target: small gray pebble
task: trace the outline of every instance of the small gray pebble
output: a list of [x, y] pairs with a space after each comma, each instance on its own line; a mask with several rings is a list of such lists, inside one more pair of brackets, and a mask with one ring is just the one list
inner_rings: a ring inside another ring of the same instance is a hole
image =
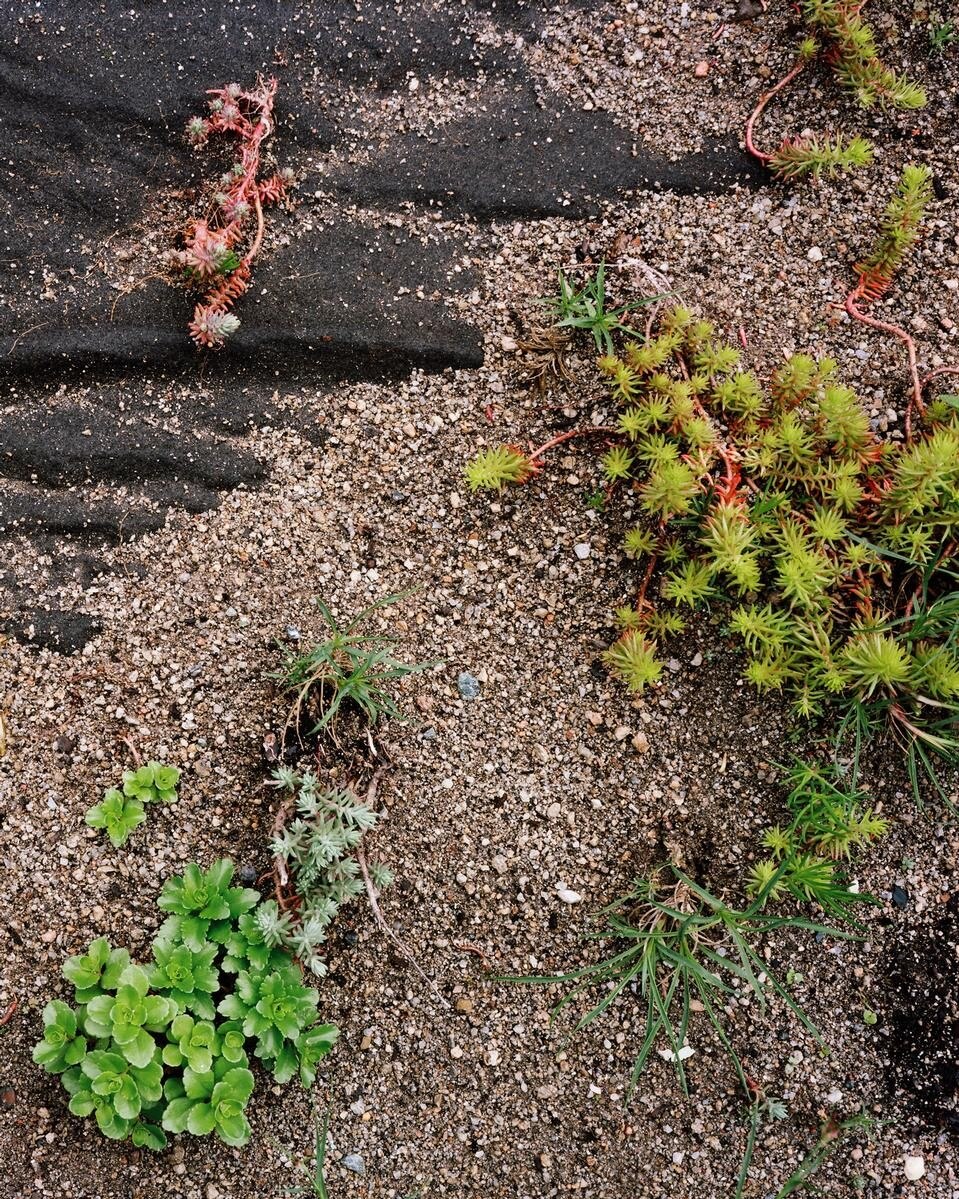
[[579, 543], [574, 546], [574, 553], [580, 560], [584, 560], [589, 557], [591, 550], [589, 543]]
[[420, 735], [420, 741], [431, 741], [437, 738], [437, 734], [436, 729], [431, 726], [423, 730]]
[[360, 1176], [365, 1176], [365, 1164], [361, 1155], [353, 1153], [344, 1156], [341, 1160], [341, 1164], [348, 1170]]
[[480, 682], [476, 677], [466, 671], [459, 674], [457, 681], [457, 686], [460, 696], [465, 700], [474, 700], [478, 698], [480, 694]]
[[298, 628], [291, 625], [286, 627], [285, 631], [285, 635], [288, 640], [295, 642], [301, 640], [301, 634]]

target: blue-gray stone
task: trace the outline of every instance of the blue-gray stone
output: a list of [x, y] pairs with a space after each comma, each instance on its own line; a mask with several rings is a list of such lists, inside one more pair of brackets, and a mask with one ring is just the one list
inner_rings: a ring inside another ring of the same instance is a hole
[[466, 671], [459, 674], [457, 681], [457, 686], [460, 696], [465, 700], [474, 700], [478, 698], [480, 694], [480, 682], [476, 677]]
[[355, 1153], [351, 1153], [344, 1156], [341, 1160], [341, 1164], [348, 1170], [360, 1176], [365, 1176], [365, 1164], [361, 1155]]

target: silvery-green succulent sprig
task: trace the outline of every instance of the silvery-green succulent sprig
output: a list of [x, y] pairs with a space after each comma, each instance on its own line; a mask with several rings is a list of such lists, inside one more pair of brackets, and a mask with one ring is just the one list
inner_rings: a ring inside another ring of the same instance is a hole
[[[258, 927], [266, 945], [287, 950], [319, 977], [327, 973], [321, 950], [329, 926], [342, 906], [366, 890], [354, 855], [365, 833], [375, 825], [378, 816], [358, 797], [346, 789], [322, 790], [314, 773], [299, 774], [284, 766], [273, 774], [273, 784], [295, 795], [297, 816], [276, 834], [271, 845], [272, 853], [285, 864], [297, 902], [294, 910], [282, 910], [276, 900], [264, 902], [254, 912]], [[370, 865], [371, 882], [378, 889], [384, 889], [393, 880], [389, 870], [379, 865]]]

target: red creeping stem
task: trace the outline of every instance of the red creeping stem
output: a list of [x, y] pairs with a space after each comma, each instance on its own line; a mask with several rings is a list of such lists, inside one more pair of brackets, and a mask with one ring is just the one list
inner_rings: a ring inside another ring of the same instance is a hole
[[753, 133], [756, 122], [770, 101], [796, 78], [806, 66], [807, 59], [800, 59], [786, 76], [771, 89], [761, 96], [756, 106], [747, 121], [745, 129], [745, 149], [766, 166], [773, 156], [757, 149], [753, 140]]
[[658, 556], [655, 554], [651, 554], [637, 597], [635, 605], [635, 609], [640, 613], [647, 602], [646, 597], [647, 590], [658, 561]]
[[959, 375], [959, 367], [953, 366], [944, 366], [936, 369], [924, 376], [921, 381], [921, 384], [924, 389], [932, 379], [944, 375]]
[[[719, 499], [724, 503], [730, 503], [735, 499], [742, 476], [739, 464], [734, 460], [726, 446], [720, 442], [716, 447], [717, 451], [725, 466], [725, 473], [717, 492]], [[695, 400], [694, 405], [696, 410], [708, 423], [712, 424], [709, 415], [699, 400]]]
[[532, 464], [549, 450], [560, 444], [577, 437], [604, 434], [615, 434], [619, 432], [615, 427], [607, 426], [591, 426], [568, 431], [552, 438], [530, 453], [527, 457]]
[[845, 311], [854, 319], [870, 327], [894, 336], [902, 342], [907, 348], [912, 389], [912, 394], [906, 409], [904, 420], [906, 440], [911, 441], [913, 408], [921, 416], [926, 409], [922, 398], [923, 384], [918, 372], [916, 343], [909, 333], [899, 326], [879, 320], [862, 311], [859, 305], [859, 300], [871, 298], [871, 288], [866, 276], [861, 275], [858, 284], [847, 296], [845, 302]]

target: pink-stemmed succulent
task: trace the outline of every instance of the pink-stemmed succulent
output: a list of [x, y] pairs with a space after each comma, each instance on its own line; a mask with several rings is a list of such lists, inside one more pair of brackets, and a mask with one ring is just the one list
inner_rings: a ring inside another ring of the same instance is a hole
[[284, 170], [260, 179], [263, 143], [273, 131], [273, 106], [278, 84], [276, 78], [258, 78], [255, 90], [245, 91], [235, 82], [210, 91], [210, 116], [190, 118], [186, 133], [193, 147], [202, 148], [213, 133], [234, 134], [240, 141], [240, 157], [220, 180], [210, 213], [188, 226], [185, 249], [172, 253], [173, 262], [182, 269], [189, 285], [203, 288], [202, 298], [197, 302], [189, 328], [191, 336], [199, 348], [221, 348], [240, 325], [238, 317], [229, 310], [249, 286], [253, 262], [261, 246], [264, 233], [263, 207], [280, 201], [296, 181], [292, 171]]

